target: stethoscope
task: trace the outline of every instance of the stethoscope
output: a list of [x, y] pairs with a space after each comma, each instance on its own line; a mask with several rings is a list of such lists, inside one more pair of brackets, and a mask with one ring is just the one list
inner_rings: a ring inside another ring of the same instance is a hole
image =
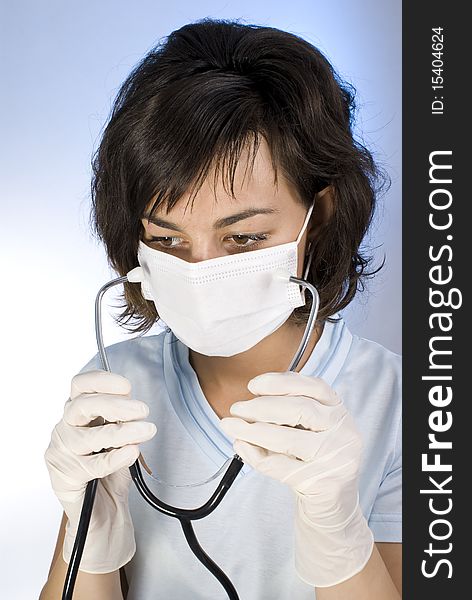
[[[141, 496], [154, 508], [164, 514], [178, 519], [181, 525], [189, 547], [198, 559], [218, 580], [225, 590], [230, 600], [240, 600], [237, 592], [231, 581], [215, 562], [208, 556], [198, 542], [191, 521], [204, 518], [215, 510], [233, 483], [244, 464], [241, 458], [235, 453], [229, 466], [213, 494], [205, 504], [196, 509], [187, 509], [175, 507], [165, 503], [155, 496], [145, 483], [139, 463], [139, 459], [129, 467], [132, 479]], [[93, 479], [87, 484], [81, 513], [76, 536], [63, 589], [62, 600], [72, 600], [75, 583], [86, 539], [94, 501], [98, 479]], [[288, 371], [294, 371], [307, 347], [308, 341], [314, 329], [319, 305], [319, 296], [317, 290], [311, 283], [293, 276], [277, 274], [294, 283], [302, 286], [310, 291], [312, 298], [312, 302], [309, 316], [301, 342], [290, 364]], [[126, 275], [113, 279], [101, 287], [97, 294], [95, 302], [95, 328], [98, 350], [103, 370], [111, 371], [103, 342], [102, 321], [102, 298], [106, 291], [120, 283], [131, 282], [128, 278], [131, 272]]]

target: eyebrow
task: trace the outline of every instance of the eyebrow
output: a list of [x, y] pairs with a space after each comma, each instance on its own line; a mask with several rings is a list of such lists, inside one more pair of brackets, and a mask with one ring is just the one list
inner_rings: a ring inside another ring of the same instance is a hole
[[[213, 225], [213, 229], [217, 230], [231, 225], [237, 222], [259, 214], [275, 214], [280, 212], [280, 210], [275, 208], [249, 208], [240, 212], [217, 220]], [[142, 217], [155, 225], [175, 231], [181, 232], [182, 231], [176, 224], [148, 214], [146, 214]]]

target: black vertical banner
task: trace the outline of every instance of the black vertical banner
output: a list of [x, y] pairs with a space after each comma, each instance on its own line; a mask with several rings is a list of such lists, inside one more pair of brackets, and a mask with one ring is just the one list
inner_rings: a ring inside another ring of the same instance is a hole
[[470, 557], [472, 486], [468, 485], [472, 442], [472, 432], [469, 406], [472, 401], [472, 385], [466, 385], [466, 374], [472, 375], [469, 346], [472, 332], [469, 317], [467, 276], [470, 270], [472, 235], [472, 190], [464, 184], [471, 170], [471, 115], [470, 74], [471, 70], [470, 27], [465, 5], [458, 2], [403, 2], [403, 313], [404, 415], [403, 546], [404, 598], [424, 598], [428, 600], [472, 597]]

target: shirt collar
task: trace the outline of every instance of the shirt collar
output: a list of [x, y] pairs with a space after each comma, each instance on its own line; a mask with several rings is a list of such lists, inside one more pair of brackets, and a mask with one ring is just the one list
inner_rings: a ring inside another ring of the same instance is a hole
[[[164, 374], [171, 403], [179, 418], [189, 433], [207, 455], [219, 466], [226, 460], [235, 455], [231, 440], [220, 428], [220, 419], [213, 410], [205, 397], [197, 376], [189, 360], [189, 349], [167, 327], [164, 338], [163, 351]], [[300, 373], [309, 376], [322, 377], [329, 385], [333, 384], [344, 363], [352, 343], [352, 336], [342, 318], [336, 313], [337, 322], [333, 323], [326, 321], [320, 338]], [[245, 464], [242, 470], [243, 474], [250, 471], [251, 467]]]

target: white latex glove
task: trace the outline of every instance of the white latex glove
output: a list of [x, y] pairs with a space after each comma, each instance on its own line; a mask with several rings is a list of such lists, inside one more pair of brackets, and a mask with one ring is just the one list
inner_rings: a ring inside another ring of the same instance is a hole
[[289, 485], [296, 492], [297, 504], [295, 523], [295, 567], [301, 579], [315, 587], [328, 587], [343, 582], [363, 569], [373, 550], [373, 536], [360, 509], [358, 494], [358, 474], [361, 456], [362, 442], [353, 420], [334, 390], [322, 379], [291, 372], [273, 372], [254, 377], [248, 384], [248, 390], [259, 397], [234, 403], [229, 410], [235, 416], [221, 419], [221, 428], [229, 435], [236, 438], [233, 447], [243, 460], [262, 473]]
[[[138, 444], [152, 438], [158, 430], [153, 423], [141, 421], [149, 415], [149, 407], [143, 402], [131, 399], [131, 384], [125, 377], [105, 371], [89, 371], [75, 376], [72, 380], [70, 397], [65, 404], [63, 419], [53, 429], [50, 444], [44, 455], [54, 492], [58, 498], [68, 518], [63, 548], [63, 559], [69, 563], [73, 548], [87, 483], [99, 477], [89, 528], [79, 569], [89, 573], [107, 573], [117, 570], [131, 560], [136, 550], [133, 525], [128, 504], [128, 495], [131, 478], [129, 468], [137, 459], [140, 453]], [[103, 419], [112, 423], [102, 425], [94, 423], [100, 416], [99, 423], [104, 423]], [[109, 451], [100, 453], [103, 448]]]

